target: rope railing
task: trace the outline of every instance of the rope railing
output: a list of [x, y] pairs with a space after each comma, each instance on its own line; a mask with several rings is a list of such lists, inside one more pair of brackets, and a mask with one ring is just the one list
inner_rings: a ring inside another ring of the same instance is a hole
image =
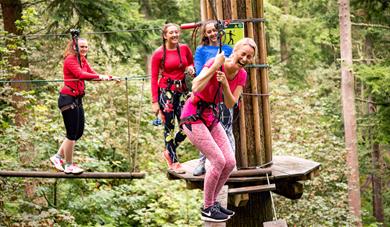
[[[138, 172], [140, 170], [137, 168], [138, 162], [138, 154], [141, 144], [139, 140], [143, 129], [141, 126], [143, 114], [145, 113], [144, 108], [146, 104], [144, 96], [145, 96], [144, 91], [145, 82], [151, 77], [147, 75], [139, 75], [137, 76], [118, 78], [126, 83], [123, 93], [125, 94], [126, 110], [124, 110], [127, 124], [127, 135], [123, 137], [126, 140], [127, 146], [125, 146], [122, 155], [127, 153], [129, 164], [128, 170], [117, 172], [88, 172], [78, 175], [49, 172], [33, 170], [24, 170], [12, 171], [4, 169], [0, 169], [0, 177], [12, 177], [43, 178], [90, 178], [101, 179], [105, 178], [118, 179], [132, 179], [143, 178], [146, 174]], [[37, 83], [37, 86], [43, 86], [45, 82], [50, 82], [54, 83], [68, 81], [78, 81], [78, 79], [69, 80], [57, 79], [52, 80], [4, 80], [0, 81], [0, 85], [6, 83], [19, 82], [28, 83], [30, 82]], [[129, 97], [134, 96], [139, 96], [139, 103], [135, 106], [129, 106], [130, 101]], [[128, 86], [128, 81], [135, 81], [132, 86], [139, 89], [139, 91], [130, 92], [130, 86]], [[134, 116], [133, 121], [129, 113], [137, 110], [139, 112]], [[49, 95], [53, 92], [51, 89]], [[130, 145], [134, 143], [134, 147]], [[30, 122], [32, 124], [36, 123]]]

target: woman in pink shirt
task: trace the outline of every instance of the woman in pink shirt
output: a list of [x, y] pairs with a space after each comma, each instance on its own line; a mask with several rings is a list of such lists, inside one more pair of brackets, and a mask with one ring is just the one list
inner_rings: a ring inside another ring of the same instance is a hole
[[[83, 172], [83, 169], [82, 169], [73, 163], [73, 154], [75, 143], [83, 135], [85, 122], [84, 111], [82, 103], [82, 99], [85, 93], [85, 80], [109, 80], [113, 77], [96, 73], [89, 65], [86, 57], [88, 50], [88, 44], [87, 39], [79, 38], [77, 43], [78, 43], [80, 58], [80, 63], [78, 59], [75, 46], [72, 39], [68, 44], [64, 53], [64, 63], [63, 67], [64, 79], [64, 85], [61, 89], [58, 101], [58, 106], [62, 114], [66, 130], [66, 136], [57, 153], [49, 159], [56, 169], [63, 172], [77, 174]], [[65, 169], [63, 166], [65, 163]]]
[[188, 90], [185, 83], [185, 70], [194, 75], [193, 58], [192, 53], [190, 49], [187, 45], [179, 43], [180, 31], [177, 25], [169, 23], [164, 25], [162, 32], [163, 45], [153, 52], [151, 63], [151, 80], [152, 108], [153, 112], [160, 116], [164, 123], [164, 127], [165, 149], [163, 153], [168, 165], [169, 169], [179, 173], [184, 173], [176, 154], [176, 149], [179, 145], [186, 137], [180, 128], [175, 134], [175, 118], [179, 121], [182, 109]]
[[222, 222], [228, 220], [235, 212], [224, 208], [216, 201], [216, 197], [227, 180], [236, 163], [235, 157], [231, 146], [225, 131], [219, 122], [219, 116], [217, 104], [223, 101], [228, 108], [231, 108], [238, 100], [246, 83], [247, 73], [243, 68], [246, 64], [252, 63], [257, 47], [255, 42], [249, 38], [245, 38], [237, 42], [234, 47], [232, 55], [225, 60], [224, 52], [217, 54], [216, 59], [210, 59], [205, 65], [200, 74], [194, 79], [192, 88], [193, 94], [186, 102], [183, 108], [181, 119], [181, 123], [184, 124], [183, 130], [193, 145], [204, 154], [211, 164], [210, 169], [207, 170], [204, 181], [204, 205], [201, 209], [201, 216], [202, 220], [216, 222]]

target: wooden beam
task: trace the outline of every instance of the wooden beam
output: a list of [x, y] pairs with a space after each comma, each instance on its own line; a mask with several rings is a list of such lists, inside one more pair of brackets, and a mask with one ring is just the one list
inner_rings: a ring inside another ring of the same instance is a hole
[[243, 169], [237, 170], [232, 172], [229, 177], [241, 177], [258, 176], [264, 176], [267, 174], [271, 175], [272, 173], [272, 169], [270, 168], [260, 168], [258, 169]]
[[294, 200], [301, 198], [301, 197], [303, 193], [303, 184], [299, 182], [277, 182], [276, 185], [276, 189], [274, 192], [287, 198]]
[[234, 194], [229, 196], [229, 204], [233, 204], [234, 207], [241, 207], [246, 206], [249, 200], [249, 194], [247, 193], [243, 194]]
[[79, 174], [67, 174], [63, 172], [55, 172], [33, 171], [0, 171], [0, 177], [13, 177], [36, 178], [82, 178], [105, 179], [140, 179], [145, 177], [145, 173], [135, 172], [86, 172]]
[[250, 186], [235, 188], [230, 188], [228, 192], [230, 194], [240, 194], [251, 193], [258, 192], [271, 191], [276, 189], [275, 184], [270, 184], [268, 185], [260, 185]]
[[274, 221], [268, 221], [263, 223], [263, 227], [288, 227], [288, 226], [285, 220], [276, 220]]

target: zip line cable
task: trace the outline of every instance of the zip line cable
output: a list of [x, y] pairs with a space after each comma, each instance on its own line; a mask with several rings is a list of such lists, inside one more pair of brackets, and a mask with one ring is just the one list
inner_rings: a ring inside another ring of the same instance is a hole
[[[0, 84], [3, 83], [48, 83], [52, 82], [54, 83], [69, 82], [82, 81], [84, 80], [76, 79], [54, 79], [52, 80], [0, 80]], [[142, 80], [148, 79], [151, 77], [148, 75], [144, 76], [130, 77], [125, 77], [116, 79], [108, 80], [109, 81], [123, 81]], [[101, 80], [91, 80], [94, 81], [103, 81]]]
[[[130, 33], [134, 32], [151, 31], [159, 31], [162, 29], [160, 28], [147, 28], [143, 29], [138, 29], [120, 30], [103, 31], [97, 32], [88, 32], [82, 33], [87, 35], [98, 34], [102, 34], [119, 33], [123, 33], [127, 32]], [[32, 38], [48, 36], [69, 36], [69, 34], [67, 33], [58, 33], [60, 34], [52, 33], [48, 33], [46, 34], [37, 34], [19, 35], [15, 35], [13, 34], [0, 36], [0, 38], [6, 38], [4, 37], [11, 38], [16, 38], [20, 37], [25, 38]]]
[[[118, 30], [102, 31], [86, 32], [82, 34], [89, 35], [109, 34], [116, 33], [127, 33], [138, 32], [161, 31], [161, 28], [157, 27], [152, 27], [154, 28], [140, 28], [136, 29]], [[67, 33], [48, 33], [44, 34], [36, 34], [16, 35], [12, 34], [4, 35], [0, 36], [0, 38], [4, 39], [5, 38], [33, 38], [51, 36], [51, 37], [64, 36], [69, 36], [69, 34]], [[250, 22], [254, 23], [263, 22], [267, 21], [263, 18], [253, 18], [249, 19], [226, 19], [222, 21], [228, 21], [229, 23], [244, 22]], [[209, 4], [213, 6], [212, 8], [212, 12], [214, 17], [217, 18], [215, 12], [216, 14], [213, 4]], [[203, 23], [205, 23], [205, 21], [198, 21], [200, 22], [195, 22], [194, 24], [199, 26]]]

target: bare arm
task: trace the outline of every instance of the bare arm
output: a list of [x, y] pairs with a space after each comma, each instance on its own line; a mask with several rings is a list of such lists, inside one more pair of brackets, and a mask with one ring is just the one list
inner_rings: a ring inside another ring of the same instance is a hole
[[218, 69], [221, 67], [225, 60], [224, 54], [223, 52], [218, 54], [217, 55], [213, 63], [210, 67], [204, 67], [198, 76], [193, 80], [192, 89], [193, 92], [198, 92], [203, 90], [209, 81]]
[[222, 85], [223, 92], [224, 96], [224, 102], [227, 108], [232, 108], [234, 105], [238, 100], [243, 90], [243, 88], [241, 85], [237, 86], [235, 90], [232, 92], [231, 92], [229, 84], [226, 77], [224, 73], [220, 71], [218, 71], [217, 74], [217, 79]]

